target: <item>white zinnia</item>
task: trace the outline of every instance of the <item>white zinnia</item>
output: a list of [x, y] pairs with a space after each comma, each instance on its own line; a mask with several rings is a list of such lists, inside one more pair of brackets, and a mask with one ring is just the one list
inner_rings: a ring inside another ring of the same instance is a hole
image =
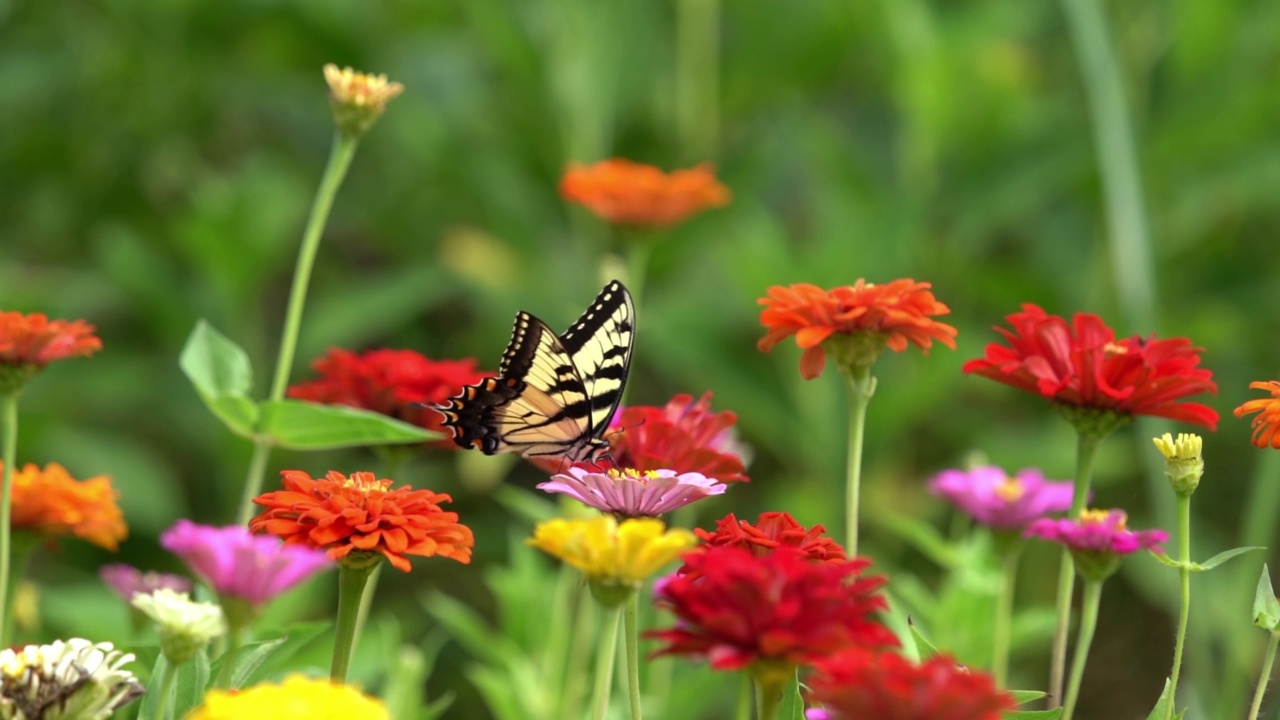
[[133, 674], [121, 667], [135, 659], [134, 655], [116, 650], [110, 642], [96, 643], [84, 639], [75, 638], [46, 645], [28, 645], [18, 650], [6, 649], [0, 652], [0, 720], [106, 720], [116, 709], [139, 697], [145, 690]]
[[226, 624], [222, 610], [217, 604], [192, 601], [188, 594], [163, 587], [149, 594], [135, 593], [131, 604], [156, 622], [162, 651], [166, 659], [175, 665], [182, 665], [206, 647], [210, 640], [226, 632]]

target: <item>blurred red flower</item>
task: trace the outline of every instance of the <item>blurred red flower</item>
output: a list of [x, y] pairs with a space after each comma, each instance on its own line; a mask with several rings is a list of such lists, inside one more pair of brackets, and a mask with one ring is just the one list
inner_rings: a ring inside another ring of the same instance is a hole
[[1164, 339], [1133, 337], [1116, 340], [1113, 330], [1094, 314], [1076, 313], [1070, 326], [1063, 317], [1048, 314], [1035, 304], [1023, 304], [1023, 311], [1006, 317], [1013, 329], [995, 328], [1009, 344], [989, 343], [983, 358], [971, 360], [963, 366], [964, 373], [974, 373], [1047, 398], [1058, 404], [1111, 411], [1121, 416], [1148, 415], [1182, 421], [1215, 430], [1219, 414], [1206, 405], [1179, 401], [1202, 392], [1218, 393], [1211, 371], [1198, 367], [1202, 350], [1184, 338]]
[[442, 426], [443, 415], [433, 409], [413, 405], [418, 402], [429, 405], [442, 403], [461, 392], [464, 386], [476, 383], [493, 374], [476, 370], [475, 359], [451, 360], [433, 360], [411, 350], [378, 349], [359, 354], [346, 350], [334, 348], [312, 363], [313, 369], [321, 375], [319, 379], [290, 386], [286, 394], [292, 398], [327, 404], [339, 404], [377, 412], [445, 435], [444, 439], [431, 443], [440, 447], [455, 447]]
[[807, 529], [786, 512], [765, 512], [760, 515], [756, 524], [743, 520], [739, 520], [731, 513], [717, 522], [716, 531], [695, 528], [693, 532], [705, 544], [692, 552], [700, 552], [709, 547], [732, 546], [746, 549], [758, 556], [771, 553], [781, 548], [787, 548], [797, 551], [808, 560], [838, 564], [846, 563], [847, 559], [844, 548], [830, 537], [825, 537], [825, 526], [817, 525]]
[[927, 351], [935, 340], [954, 349], [957, 330], [951, 326], [934, 320], [929, 316], [949, 314], [949, 308], [934, 297], [930, 283], [901, 279], [884, 284], [871, 284], [860, 278], [855, 285], [838, 287], [829, 291], [807, 283], [769, 287], [768, 296], [758, 301], [764, 308], [759, 319], [768, 332], [758, 343], [759, 349], [767, 352], [784, 339], [794, 335], [798, 346], [803, 349], [800, 367], [801, 376], [810, 380], [822, 374], [830, 347], [824, 348], [824, 343], [835, 336], [866, 336], [870, 341], [883, 337], [883, 344], [870, 343], [867, 358], [837, 357], [837, 362], [870, 361], [886, 346], [900, 353], [911, 344]]
[[102, 342], [94, 333], [94, 327], [82, 321], [49, 320], [44, 314], [36, 313], [28, 315], [13, 311], [0, 312], [0, 365], [33, 365], [42, 366], [55, 361], [80, 356], [87, 356], [101, 349]]
[[939, 654], [916, 666], [895, 653], [870, 651], [864, 648], [850, 648], [814, 662], [816, 670], [806, 681], [810, 689], [809, 698], [824, 705], [826, 718], [832, 720], [1000, 720], [1002, 711], [1012, 709], [1017, 705], [1011, 694], [999, 690], [990, 676], [958, 666], [951, 658]]
[[1251, 441], [1256, 447], [1280, 449], [1280, 435], [1277, 431], [1280, 427], [1280, 381], [1256, 381], [1249, 384], [1250, 389], [1267, 390], [1272, 396], [1247, 401], [1234, 410], [1234, 415], [1238, 418], [1254, 412], [1260, 413], [1252, 422], [1253, 431]]
[[667, 644], [654, 655], [687, 655], [707, 659], [715, 670], [739, 670], [758, 662], [802, 665], [847, 646], [897, 647], [897, 637], [872, 616], [887, 609], [886, 599], [876, 592], [886, 583], [882, 577], [859, 577], [870, 563], [862, 559], [840, 564], [813, 563], [798, 551], [780, 550], [760, 557], [740, 547], [721, 547], [685, 555], [687, 574], [668, 577], [656, 594], [656, 603], [674, 613], [678, 622], [672, 628], [645, 633]]
[[732, 197], [729, 190], [717, 180], [712, 166], [704, 164], [691, 169], [674, 171], [668, 174], [656, 167], [616, 157], [590, 166], [571, 164], [560, 183], [560, 193], [565, 199], [583, 205], [600, 218], [617, 225], [659, 228], [674, 226], [705, 210], [727, 205]]
[[390, 479], [379, 479], [371, 472], [355, 472], [350, 477], [332, 470], [323, 478], [313, 479], [304, 471], [286, 470], [282, 472], [284, 490], [263, 493], [253, 501], [266, 509], [249, 523], [250, 531], [275, 535], [289, 544], [299, 544], [326, 551], [332, 560], [362, 564], [378, 553], [400, 571], [409, 572], [411, 568], [407, 555], [429, 556], [442, 555], [466, 564], [470, 562], [474, 540], [471, 529], [459, 523], [457, 513], [443, 511], [439, 504], [452, 501], [450, 495], [403, 486], [392, 490]]
[[737, 441], [733, 431], [738, 416], [730, 411], [712, 411], [710, 405], [711, 393], [705, 393], [696, 403], [689, 394], [677, 395], [663, 407], [649, 406], [630, 406], [622, 409], [611, 424], [612, 432], [607, 435], [610, 446], [610, 453], [619, 467], [643, 471], [669, 469], [681, 473], [699, 473], [726, 483], [749, 481], [745, 471], [744, 448]]

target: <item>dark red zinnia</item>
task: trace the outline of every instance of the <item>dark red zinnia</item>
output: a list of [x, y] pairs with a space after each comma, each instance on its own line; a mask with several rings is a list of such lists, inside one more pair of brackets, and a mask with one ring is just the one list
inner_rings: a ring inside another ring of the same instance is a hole
[[706, 393], [695, 402], [690, 394], [677, 395], [663, 407], [649, 406], [632, 406], [622, 409], [611, 425], [614, 431], [607, 436], [611, 447], [610, 453], [619, 467], [636, 469], [642, 471], [668, 469], [681, 473], [696, 472], [724, 483], [749, 481], [745, 472], [744, 449], [737, 441], [733, 431], [738, 416], [730, 411], [711, 411], [711, 393]]
[[820, 562], [843, 563], [847, 561], [845, 549], [830, 537], [825, 536], [825, 526], [817, 525], [807, 529], [786, 512], [764, 512], [754, 525], [746, 520], [739, 520], [731, 513], [717, 522], [715, 532], [695, 527], [694, 534], [708, 547], [733, 546], [746, 549], [757, 555], [768, 554], [780, 548], [789, 548], [797, 551], [806, 559]]
[[1034, 304], [1023, 304], [1023, 311], [1006, 317], [1013, 329], [995, 328], [1007, 340], [1008, 346], [995, 343], [988, 345], [983, 358], [968, 361], [963, 367], [964, 373], [974, 373], [1050, 399], [1055, 403], [1111, 411], [1121, 415], [1145, 415], [1163, 417], [1215, 429], [1219, 413], [1205, 405], [1180, 400], [1203, 392], [1218, 393], [1210, 370], [1198, 367], [1202, 350], [1184, 338], [1163, 339], [1134, 337], [1117, 339], [1113, 331], [1096, 314], [1076, 313], [1070, 326], [1063, 317], [1050, 315]]
[[895, 653], [870, 651], [864, 648], [850, 648], [815, 662], [816, 671], [806, 682], [810, 689], [810, 698], [823, 705], [830, 720], [1000, 720], [1002, 711], [1012, 709], [1017, 705], [1011, 695], [998, 689], [989, 675], [964, 669], [947, 656], [935, 656], [918, 665], [911, 663]]
[[871, 564], [863, 558], [842, 564], [812, 563], [797, 551], [781, 550], [760, 557], [739, 547], [714, 547], [685, 557], [689, 574], [670, 577], [657, 594], [657, 603], [676, 615], [676, 626], [646, 634], [667, 644], [654, 655], [687, 655], [706, 659], [717, 670], [738, 670], [757, 662], [805, 664], [844, 647], [897, 647], [897, 638], [873, 616], [887, 609], [886, 599], [877, 592], [885, 583], [884, 578], [859, 576]]
[[[475, 359], [451, 360], [433, 360], [411, 350], [378, 349], [359, 354], [347, 350], [334, 348], [313, 363], [312, 368], [321, 375], [319, 379], [291, 386], [288, 390], [288, 397], [321, 403], [345, 405], [381, 413], [436, 432], [444, 432], [439, 413], [428, 408], [416, 407], [413, 403], [438, 404], [461, 392], [464, 386], [476, 383], [492, 374], [477, 370]], [[442, 447], [455, 447], [447, 437], [437, 444]]]

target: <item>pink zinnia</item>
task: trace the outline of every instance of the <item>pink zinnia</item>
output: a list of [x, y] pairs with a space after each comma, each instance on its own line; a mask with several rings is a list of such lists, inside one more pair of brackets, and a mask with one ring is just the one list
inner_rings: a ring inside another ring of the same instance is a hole
[[1031, 524], [1024, 533], [1029, 537], [1038, 537], [1062, 544], [1070, 550], [1077, 570], [1086, 580], [1103, 581], [1116, 571], [1123, 556], [1145, 548], [1164, 554], [1161, 544], [1169, 538], [1164, 530], [1131, 531], [1127, 527], [1127, 514], [1121, 510], [1083, 510], [1077, 520], [1063, 519], [1041, 519]]
[[195, 524], [187, 520], [180, 520], [161, 535], [160, 542], [162, 546], [181, 557], [192, 571], [205, 582], [222, 598], [237, 598], [257, 607], [333, 564], [323, 551], [296, 545], [285, 545], [275, 537], [254, 535], [244, 526], [213, 527]]
[[538, 488], [548, 492], [566, 494], [596, 509], [624, 518], [657, 517], [710, 495], [723, 494], [727, 486], [717, 480], [698, 473], [679, 473], [666, 469], [641, 472], [634, 469], [593, 472], [584, 467], [576, 466], [567, 469], [566, 473], [553, 476], [551, 481], [539, 484]]
[[150, 594], [160, 589], [170, 589], [176, 592], [190, 592], [192, 584], [189, 579], [176, 575], [151, 571], [145, 572], [135, 567], [121, 563], [113, 563], [102, 566], [99, 570], [99, 577], [112, 591], [127, 602], [131, 601], [134, 594]]
[[946, 499], [982, 524], [998, 530], [1019, 530], [1050, 513], [1067, 511], [1073, 503], [1073, 484], [1069, 482], [1047, 481], [1041, 471], [1034, 469], [1024, 469], [1015, 476], [1010, 476], [996, 466], [983, 466], [967, 471], [952, 469], [941, 472], [930, 481], [929, 488], [931, 492]]

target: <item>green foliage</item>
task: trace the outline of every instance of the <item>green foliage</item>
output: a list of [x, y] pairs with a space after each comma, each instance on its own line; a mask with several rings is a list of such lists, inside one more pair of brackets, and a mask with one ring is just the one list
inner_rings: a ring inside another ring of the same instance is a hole
[[1270, 578], [1268, 567], [1264, 564], [1258, 580], [1253, 607], [1254, 624], [1261, 628], [1275, 632], [1280, 626], [1280, 602], [1275, 595]]

